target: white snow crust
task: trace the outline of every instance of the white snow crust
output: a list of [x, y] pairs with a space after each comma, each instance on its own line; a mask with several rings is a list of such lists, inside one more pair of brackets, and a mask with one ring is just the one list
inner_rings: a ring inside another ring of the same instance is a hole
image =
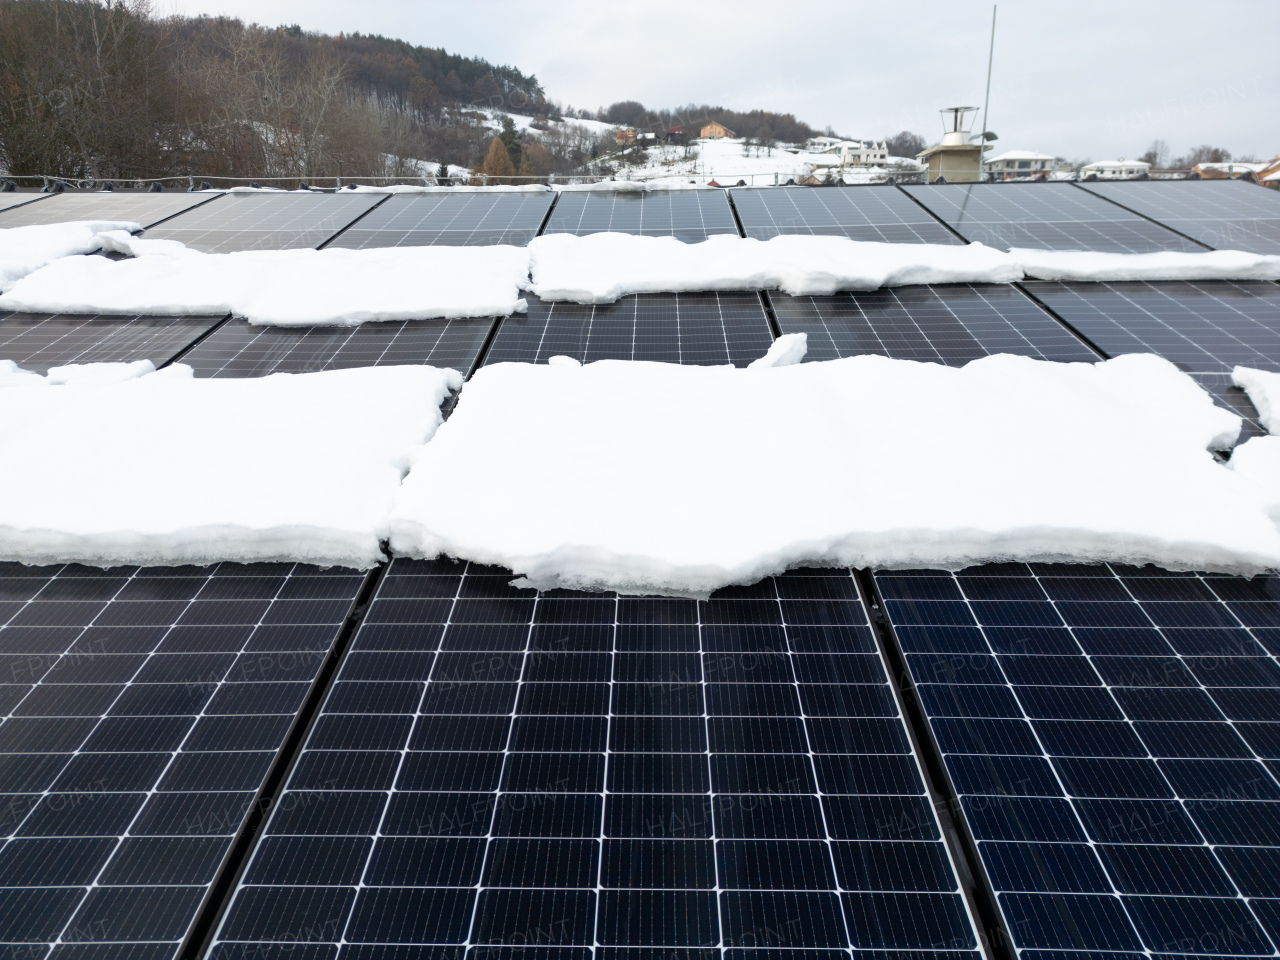
[[807, 352], [807, 333], [784, 334], [775, 340], [765, 355], [748, 364], [748, 369], [756, 369], [789, 365], [798, 363], [802, 361]]
[[1237, 447], [1232, 454], [1229, 464], [1232, 470], [1257, 486], [1257, 497], [1262, 499], [1268, 512], [1276, 524], [1280, 526], [1280, 436], [1254, 437]]
[[1258, 412], [1261, 425], [1271, 434], [1280, 436], [1280, 373], [1264, 371], [1237, 365], [1233, 371], [1233, 381], [1236, 386], [1246, 391]]
[[1141, 254], [1131, 254], [1085, 251], [1058, 251], [1012, 248], [1009, 254], [1021, 267], [1027, 277], [1045, 280], [1114, 282], [1127, 281], [1212, 280], [1257, 280], [1280, 279], [1280, 256], [1256, 254], [1233, 250], [1194, 252], [1167, 251]]
[[[69, 375], [30, 378], [0, 391], [0, 559], [27, 563], [168, 564], [282, 560], [366, 568], [382, 559], [378, 543], [388, 536], [387, 516], [401, 479], [441, 422], [439, 404], [463, 382], [458, 372], [422, 366], [386, 366], [246, 379], [193, 379], [191, 368], [179, 364], [158, 372], [109, 382], [135, 370], [92, 370], [88, 364]], [[0, 384], [13, 374], [12, 364], [0, 362]]]
[[432, 246], [358, 250], [345, 249], [264, 251], [209, 254], [187, 248], [178, 242], [134, 238], [122, 232], [105, 236], [110, 248], [135, 255], [133, 259], [115, 261], [97, 256], [61, 259], [19, 281], [0, 300], [0, 309], [76, 313], [185, 315], [233, 314], [255, 324], [284, 326], [353, 325], [368, 321], [506, 316], [527, 309], [519, 293], [527, 278], [528, 253], [524, 248], [509, 246], [460, 247]]
[[800, 566], [960, 567], [998, 560], [1113, 561], [1250, 574], [1280, 567], [1280, 535], [1256, 482], [1216, 462], [1208, 450], [1230, 447], [1242, 423], [1170, 363], [1153, 355], [1130, 355], [1095, 364], [1059, 364], [1000, 354], [957, 368], [871, 356], [752, 369], [609, 361], [577, 365], [496, 364], [478, 372], [399, 490], [391, 522], [393, 550], [414, 556], [447, 555], [509, 567], [537, 586], [697, 596]]
[[36, 225], [0, 229], [0, 294], [12, 287], [19, 279], [60, 258], [96, 252], [102, 248], [101, 235], [108, 231], [141, 232], [142, 226], [135, 222], [109, 221], [74, 221], [54, 224]]

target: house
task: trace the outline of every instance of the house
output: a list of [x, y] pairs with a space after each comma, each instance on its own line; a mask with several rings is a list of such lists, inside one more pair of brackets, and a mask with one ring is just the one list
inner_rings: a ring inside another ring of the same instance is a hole
[[971, 116], [977, 114], [978, 108], [970, 106], [957, 106], [941, 110], [944, 132], [940, 142], [917, 154], [917, 160], [928, 169], [927, 177], [930, 182], [977, 182], [981, 177], [982, 154], [991, 148], [984, 143], [980, 144], [971, 142], [974, 138], [970, 136]]
[[1148, 174], [1151, 166], [1145, 162], [1120, 158], [1116, 160], [1098, 161], [1082, 166], [1079, 172], [1080, 179], [1085, 180], [1092, 177], [1100, 180], [1136, 178]]
[[1057, 169], [1057, 161], [1055, 157], [1024, 150], [1010, 150], [995, 156], [984, 159], [983, 170], [999, 179], [1035, 176], [1042, 173], [1051, 173]]
[[617, 145], [625, 145], [634, 144], [638, 138], [635, 130], [631, 128], [625, 128], [615, 132], [615, 140]]
[[828, 137], [815, 137], [807, 141], [811, 151], [824, 155], [834, 155], [839, 157], [839, 165], [868, 165], [888, 162], [888, 150], [885, 141], [842, 140]]
[[1228, 162], [1206, 163], [1197, 164], [1192, 168], [1194, 173], [1199, 174], [1202, 179], [1237, 179], [1248, 173], [1253, 174], [1255, 179], [1266, 176], [1280, 166], [1280, 158], [1275, 158], [1264, 162]]
[[686, 142], [686, 132], [683, 125], [676, 125], [669, 129], [664, 135], [664, 139], [667, 143], [682, 144]]
[[711, 121], [701, 127], [700, 134], [700, 138], [707, 139], [736, 138], [735, 132], [725, 127], [721, 124], [715, 121]]

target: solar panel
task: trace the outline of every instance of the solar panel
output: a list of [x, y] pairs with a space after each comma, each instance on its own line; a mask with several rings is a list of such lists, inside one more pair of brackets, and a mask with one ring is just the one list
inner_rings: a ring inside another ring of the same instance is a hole
[[306, 956], [399, 956], [522, 956], [533, 957], [718, 956], [721, 949], [768, 947], [887, 950], [949, 948], [953, 960], [977, 960], [975, 934], [858, 593], [848, 571], [799, 572], [718, 593], [710, 601], [516, 590], [507, 571], [458, 562], [396, 560], [383, 580], [218, 930], [211, 957], [273, 956], [272, 944]]
[[580, 236], [600, 232], [611, 232], [655, 236], [671, 236], [688, 243], [699, 242], [714, 234], [739, 234], [725, 192], [721, 190], [691, 190], [686, 191], [615, 194], [584, 192], [566, 192], [561, 194], [546, 228], [545, 233], [568, 233]]
[[176, 240], [203, 252], [223, 253], [247, 250], [267, 250], [317, 247], [387, 197], [374, 194], [256, 193], [235, 193], [225, 195], [215, 202], [184, 213], [146, 233], [147, 238]]
[[220, 317], [191, 317], [47, 315], [9, 313], [0, 315], [0, 358], [12, 359], [21, 367], [44, 373], [49, 367], [75, 363], [130, 361], [149, 359], [158, 367], [172, 359], [191, 343], [220, 321]]
[[1015, 945], [1019, 950], [1136, 952], [1148, 955], [1272, 955], [1280, 938], [1280, 784], [1267, 761], [1277, 757], [1280, 692], [1280, 581], [1170, 573], [1152, 568], [1010, 564], [970, 568], [957, 575], [933, 571], [877, 574], [875, 579], [933, 733]]
[[35, 202], [46, 198], [50, 195], [15, 191], [10, 193], [0, 193], [0, 211]]
[[823, 297], [793, 297], [771, 293], [771, 300], [781, 333], [807, 333], [808, 345], [806, 360], [825, 360], [870, 353], [896, 358], [959, 366], [988, 354], [1011, 353], [1046, 360], [1096, 362], [1099, 358], [1049, 314], [1013, 286], [1001, 284], [912, 286]]
[[494, 322], [488, 319], [372, 322], [352, 327], [323, 327], [301, 328], [253, 326], [242, 320], [232, 320], [220, 327], [183, 357], [182, 362], [192, 366], [197, 377], [257, 377], [276, 372], [299, 373], [342, 368], [400, 364], [426, 364], [457, 369], [465, 374], [472, 368]]
[[95, 192], [91, 193], [64, 193], [50, 196], [38, 203], [0, 212], [0, 228], [78, 221], [100, 220], [137, 222], [146, 227], [199, 205], [217, 201], [220, 196], [200, 193], [169, 193], [165, 194], [114, 192]]
[[545, 303], [530, 295], [528, 313], [504, 318], [486, 359], [486, 364], [505, 361], [544, 362], [551, 356], [564, 355], [586, 362], [603, 359], [645, 360], [680, 363], [717, 364], [732, 363], [740, 367], [765, 354], [774, 340], [759, 295], [752, 293], [702, 293], [698, 294], [651, 294], [624, 297], [612, 304], [586, 305], [560, 302]]
[[1197, 252], [1203, 248], [1158, 225], [1078, 189], [1068, 183], [1007, 183], [999, 184], [951, 184], [901, 187], [970, 241], [1001, 248], [1015, 247], [1136, 253], [1166, 250]]
[[1197, 182], [1176, 182], [1162, 181], [1080, 184], [1082, 188], [1160, 222], [1216, 249], [1235, 249], [1264, 254], [1280, 254], [1280, 193], [1240, 180], [1210, 180]]
[[366, 577], [356, 571], [322, 570], [292, 564], [99, 570], [74, 566], [42, 568], [0, 563], [0, 638], [5, 682], [0, 685], [0, 822], [0, 941], [9, 956], [43, 956], [49, 943], [77, 956], [172, 956], [182, 940]]
[[804, 234], [845, 236], [853, 240], [899, 243], [957, 244], [962, 242], [926, 210], [892, 185], [868, 187], [737, 189], [732, 191], [733, 200], [747, 236], [760, 239], [789, 234]]
[[509, 244], [523, 246], [535, 236], [555, 195], [548, 193], [438, 193], [410, 196], [393, 196], [338, 237], [330, 246], [350, 248], [439, 245], [476, 245]]
[[[1109, 355], [1149, 351], [1165, 357], [1195, 377], [1222, 402], [1253, 422], [1258, 414], [1243, 391], [1231, 385], [1230, 372], [1237, 364], [1269, 370], [1280, 370], [1280, 286], [1265, 282], [1203, 282], [1117, 283], [1029, 283], [1026, 287], [1060, 316]], [[1249, 433], [1262, 432], [1250, 422]]]

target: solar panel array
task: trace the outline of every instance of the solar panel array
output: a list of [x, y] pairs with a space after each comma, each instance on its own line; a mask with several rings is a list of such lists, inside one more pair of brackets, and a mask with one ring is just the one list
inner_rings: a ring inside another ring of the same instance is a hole
[[1099, 566], [1010, 565], [972, 568], [957, 575], [931, 571], [878, 574], [875, 579], [906, 661], [1015, 946], [1021, 950], [1072, 951], [1058, 956], [1088, 957], [1079, 951], [1123, 951], [1127, 954], [1273, 956], [1280, 941], [1280, 743], [1280, 664], [1280, 582]]
[[[507, 571], [454, 562], [396, 560], [390, 566], [221, 925], [212, 957], [259, 956], [276, 944], [318, 956], [340, 944], [354, 955], [491, 955], [526, 957], [643, 956], [736, 948], [949, 950], [948, 957], [975, 956], [976, 937], [852, 577], [846, 572], [798, 572], [699, 601], [515, 589]], [[914, 819], [915, 834], [886, 838], [884, 824]]]
[[2, 211], [22, 205], [32, 203], [47, 198], [48, 195], [14, 191], [15, 192], [0, 193], [0, 211]]
[[627, 193], [562, 192], [546, 228], [545, 233], [568, 233], [580, 236], [600, 232], [615, 232], [654, 236], [672, 236], [686, 243], [699, 242], [714, 234], [739, 234], [724, 190], [690, 190], [686, 191]]
[[864, 187], [736, 189], [730, 192], [747, 236], [760, 239], [792, 234], [844, 236], [854, 240], [899, 243], [957, 244], [961, 241], [925, 209], [892, 185]]
[[896, 358], [958, 366], [989, 354], [1010, 353], [1046, 360], [1096, 362], [1099, 357], [1026, 295], [1008, 284], [912, 286], [824, 297], [792, 297], [775, 293], [770, 298], [781, 333], [807, 333], [807, 360], [824, 360], [870, 353]]
[[[1280, 286], [1266, 282], [1206, 282], [1114, 283], [1027, 283], [1027, 287], [1056, 313], [1111, 356], [1145, 351], [1163, 356], [1191, 374], [1224, 403], [1254, 422], [1258, 415], [1245, 393], [1231, 384], [1231, 371], [1236, 364], [1268, 370], [1280, 370]], [[1261, 432], [1256, 426], [1251, 426], [1251, 433]]]
[[550, 304], [529, 296], [528, 312], [502, 321], [485, 363], [508, 361], [543, 362], [555, 355], [566, 355], [585, 363], [602, 359], [643, 360], [680, 363], [744, 365], [766, 353], [773, 339], [760, 297], [753, 293], [704, 293], [696, 294], [655, 294], [624, 297], [612, 304], [588, 305], [558, 302]]
[[192, 342], [220, 321], [219, 317], [194, 317], [47, 315], [9, 313], [0, 315], [0, 358], [13, 360], [21, 367], [43, 373], [50, 367], [73, 363], [151, 361], [158, 367], [172, 360]]
[[1161, 226], [1085, 192], [1068, 183], [1007, 183], [999, 184], [950, 184], [901, 187], [968, 240], [1002, 248], [1017, 247], [1135, 253], [1167, 250], [1197, 252], [1204, 248]]
[[202, 252], [223, 253], [250, 250], [272, 250], [317, 247], [388, 197], [373, 194], [253, 193], [229, 193], [210, 203], [186, 212], [147, 232], [147, 238], [176, 240]]
[[1081, 188], [1160, 222], [1216, 249], [1235, 249], [1264, 254], [1280, 254], [1280, 194], [1241, 180], [1207, 180], [1193, 183], [1164, 181], [1100, 183], [1080, 184]]
[[411, 196], [393, 196], [336, 238], [331, 245], [351, 249], [392, 246], [526, 244], [536, 235], [555, 196], [550, 191], [543, 193], [435, 193]]
[[45, 568], [0, 563], [0, 655], [4, 668], [0, 690], [0, 782], [4, 802], [0, 817], [0, 940], [10, 956], [44, 956], [48, 945], [62, 945], [56, 955], [172, 957], [197, 912], [363, 582], [359, 572], [280, 564], [102, 570], [72, 566]]
[[199, 206], [217, 201], [221, 196], [198, 193], [159, 193], [96, 192], [92, 193], [65, 193], [48, 196], [39, 202], [0, 212], [0, 229], [78, 221], [134, 221], [145, 227]]

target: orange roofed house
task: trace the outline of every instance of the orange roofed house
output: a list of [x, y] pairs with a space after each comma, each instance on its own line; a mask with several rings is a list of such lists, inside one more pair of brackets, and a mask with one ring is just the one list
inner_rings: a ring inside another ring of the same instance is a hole
[[700, 137], [706, 139], [735, 138], [736, 134], [716, 121], [712, 121], [702, 126], [700, 133]]

